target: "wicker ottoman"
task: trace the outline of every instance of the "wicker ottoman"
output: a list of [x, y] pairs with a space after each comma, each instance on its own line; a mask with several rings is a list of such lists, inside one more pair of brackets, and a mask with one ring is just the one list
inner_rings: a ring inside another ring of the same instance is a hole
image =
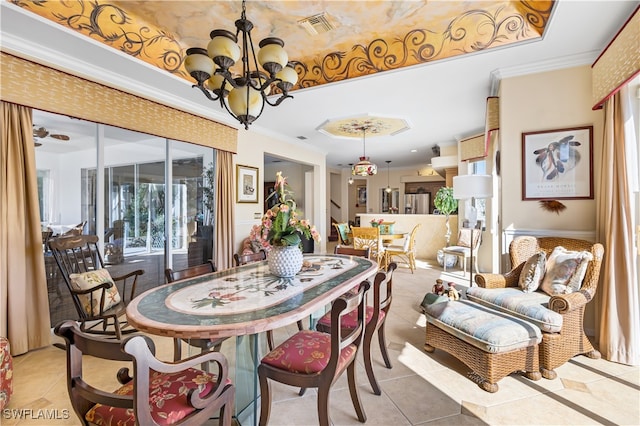
[[497, 381], [514, 372], [523, 371], [528, 379], [540, 380], [538, 345], [542, 339], [539, 328], [525, 321], [490, 309], [466, 300], [430, 304], [425, 309], [427, 321], [425, 350], [432, 353], [436, 348], [444, 350], [466, 364], [479, 378], [479, 386], [486, 391], [495, 393], [498, 389]]

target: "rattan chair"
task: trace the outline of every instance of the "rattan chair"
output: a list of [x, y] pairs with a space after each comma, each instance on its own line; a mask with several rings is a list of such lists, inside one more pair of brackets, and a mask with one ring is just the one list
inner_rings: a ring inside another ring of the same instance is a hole
[[[370, 286], [367, 280], [359, 285], [357, 293], [349, 292], [333, 301], [331, 311], [331, 334], [310, 330], [299, 331], [266, 355], [261, 361], [258, 368], [261, 396], [261, 408], [259, 425], [266, 426], [270, 416], [272, 395], [270, 381], [275, 381], [304, 389], [309, 388], [317, 388], [319, 425], [324, 426], [331, 424], [329, 412], [329, 396], [332, 386], [346, 369], [351, 398], [359, 421], [365, 423], [366, 416], [360, 401], [356, 379], [356, 358], [364, 330], [366, 293]], [[348, 330], [341, 328], [342, 318], [354, 310], [357, 312], [354, 328]]]
[[[155, 345], [148, 336], [136, 335], [121, 341], [100, 338], [83, 332], [74, 321], [65, 321], [55, 327], [54, 333], [64, 339], [67, 358], [67, 388], [72, 407], [83, 425], [105, 424], [167, 425], [171, 424], [194, 425], [211, 424], [209, 419], [220, 412], [219, 425], [231, 426], [235, 389], [228, 379], [228, 362], [222, 353], [211, 352], [174, 363], [165, 363], [155, 358]], [[130, 363], [128, 367], [120, 368], [114, 378], [122, 385], [116, 389], [96, 385], [93, 374], [86, 382], [83, 373], [96, 367], [94, 358]], [[217, 366], [215, 374], [209, 374], [196, 368], [199, 364], [212, 362]]]
[[[168, 284], [178, 280], [190, 278], [210, 273], [217, 272], [212, 260], [203, 264], [190, 267], [180, 270], [175, 271], [169, 267], [164, 271]], [[209, 351], [220, 351], [222, 343], [228, 338], [203, 339], [192, 339], [184, 340], [188, 345], [199, 348], [201, 353]], [[182, 343], [183, 339], [178, 338], [174, 338], [174, 361], [179, 361], [182, 357]], [[208, 372], [208, 365], [203, 364], [202, 369]]]
[[415, 239], [417, 232], [421, 225], [422, 224], [416, 224], [412, 230], [408, 238], [405, 239], [405, 242], [403, 246], [390, 245], [385, 248], [386, 264], [389, 264], [394, 261], [393, 257], [398, 257], [402, 260], [404, 260], [409, 267], [412, 273], [413, 273], [416, 268], [415, 251]]
[[380, 237], [380, 231], [378, 227], [352, 227], [353, 241], [353, 248], [360, 249], [368, 248], [370, 251], [370, 257], [377, 261], [379, 267], [385, 269], [386, 265], [385, 249], [382, 244], [382, 240]]
[[332, 223], [337, 232], [338, 236], [338, 244], [341, 246], [349, 246], [353, 243], [349, 237], [350, 227], [348, 223]]
[[573, 251], [589, 251], [593, 256], [593, 260], [589, 262], [580, 290], [574, 293], [553, 295], [549, 300], [548, 308], [562, 315], [562, 327], [559, 333], [542, 332], [542, 342], [540, 346], [540, 365], [543, 378], [552, 379], [556, 377], [555, 369], [573, 357], [582, 354], [595, 359], [600, 358], [600, 353], [593, 348], [584, 331], [583, 323], [585, 307], [594, 298], [597, 288], [604, 248], [601, 244], [576, 239], [555, 237], [540, 237], [522, 236], [514, 239], [510, 245], [509, 252], [511, 263], [513, 269], [505, 274], [479, 274], [474, 277], [479, 287], [492, 288], [518, 287], [519, 278], [525, 262], [532, 256], [540, 250], [544, 250], [548, 257], [555, 247], [560, 246]]

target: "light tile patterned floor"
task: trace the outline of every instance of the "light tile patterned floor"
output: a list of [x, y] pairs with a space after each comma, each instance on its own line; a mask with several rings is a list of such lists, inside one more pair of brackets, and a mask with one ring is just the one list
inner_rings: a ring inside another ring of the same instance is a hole
[[[357, 373], [362, 401], [370, 425], [533, 425], [640, 424], [640, 368], [579, 356], [557, 369], [558, 378], [551, 381], [544, 379], [534, 382], [520, 376], [509, 376], [499, 382], [500, 390], [492, 395], [483, 391], [467, 376], [469, 369], [449, 354], [438, 350], [431, 354], [424, 352], [425, 319], [418, 308], [422, 298], [431, 288], [437, 277], [456, 282], [460, 288], [469, 283], [459, 270], [451, 270], [445, 274], [437, 265], [420, 262], [415, 275], [401, 265], [394, 277], [394, 299], [387, 325], [387, 342], [392, 357], [393, 369], [385, 369], [378, 348], [374, 349], [375, 370], [383, 391], [382, 396], [375, 396], [371, 391], [360, 359]], [[70, 407], [66, 390], [64, 353], [59, 349], [51, 347], [14, 358], [14, 394], [9, 409], [53, 409], [61, 413]], [[275, 384], [270, 425], [317, 425], [316, 394], [310, 389], [302, 398], [297, 395], [298, 389]], [[335, 425], [359, 425], [348, 393], [346, 377], [341, 377], [331, 392], [331, 417]], [[27, 419], [19, 421], [5, 417], [0, 420], [1, 425], [49, 425], [80, 424], [72, 410], [68, 419]], [[112, 375], [114, 363], [96, 362], [91, 374], [96, 383], [116, 383]], [[166, 338], [153, 338], [157, 341], [159, 357], [171, 358], [171, 340]], [[280, 341], [298, 329], [293, 325], [275, 332], [276, 342]], [[232, 338], [223, 344], [223, 352], [233, 361], [234, 344]]]

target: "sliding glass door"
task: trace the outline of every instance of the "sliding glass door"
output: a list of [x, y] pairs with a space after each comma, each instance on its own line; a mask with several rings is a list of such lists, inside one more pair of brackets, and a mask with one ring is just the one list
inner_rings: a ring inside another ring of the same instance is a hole
[[[213, 182], [204, 182], [203, 173], [207, 168], [213, 168], [214, 149], [162, 138], [105, 125], [96, 124], [34, 110], [34, 127], [45, 127], [51, 133], [68, 135], [68, 141], [49, 137], [36, 138], [36, 163], [41, 217], [43, 230], [50, 229], [55, 237], [81, 225], [83, 233], [99, 235], [105, 260], [112, 275], [119, 275], [137, 269], [146, 271], [138, 280], [138, 294], [147, 289], [164, 283], [164, 270], [169, 267], [180, 269], [193, 264], [200, 264], [212, 257], [213, 247], [211, 221], [203, 221], [207, 189]], [[75, 319], [78, 315], [73, 311], [65, 284], [61, 281], [56, 267], [45, 251], [52, 326], [62, 319]]]

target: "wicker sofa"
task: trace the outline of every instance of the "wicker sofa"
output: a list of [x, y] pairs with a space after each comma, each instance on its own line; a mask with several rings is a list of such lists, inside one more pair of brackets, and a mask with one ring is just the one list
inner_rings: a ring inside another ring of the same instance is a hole
[[[531, 322], [541, 328], [542, 340], [539, 350], [541, 374], [548, 379], [553, 379], [557, 376], [554, 370], [576, 355], [582, 354], [597, 359], [601, 355], [592, 345], [584, 332], [583, 321], [585, 307], [594, 297], [597, 288], [604, 248], [601, 244], [571, 238], [521, 236], [513, 240], [509, 249], [510, 258], [513, 269], [505, 274], [479, 274], [474, 278], [479, 287], [473, 287], [467, 290], [466, 297], [470, 300]], [[518, 285], [520, 276], [526, 261], [542, 249], [548, 257], [557, 245], [573, 251], [589, 251], [593, 256], [593, 260], [589, 261], [583, 281], [579, 291], [567, 294], [558, 294], [550, 296], [540, 291], [525, 293], [520, 290]]]

